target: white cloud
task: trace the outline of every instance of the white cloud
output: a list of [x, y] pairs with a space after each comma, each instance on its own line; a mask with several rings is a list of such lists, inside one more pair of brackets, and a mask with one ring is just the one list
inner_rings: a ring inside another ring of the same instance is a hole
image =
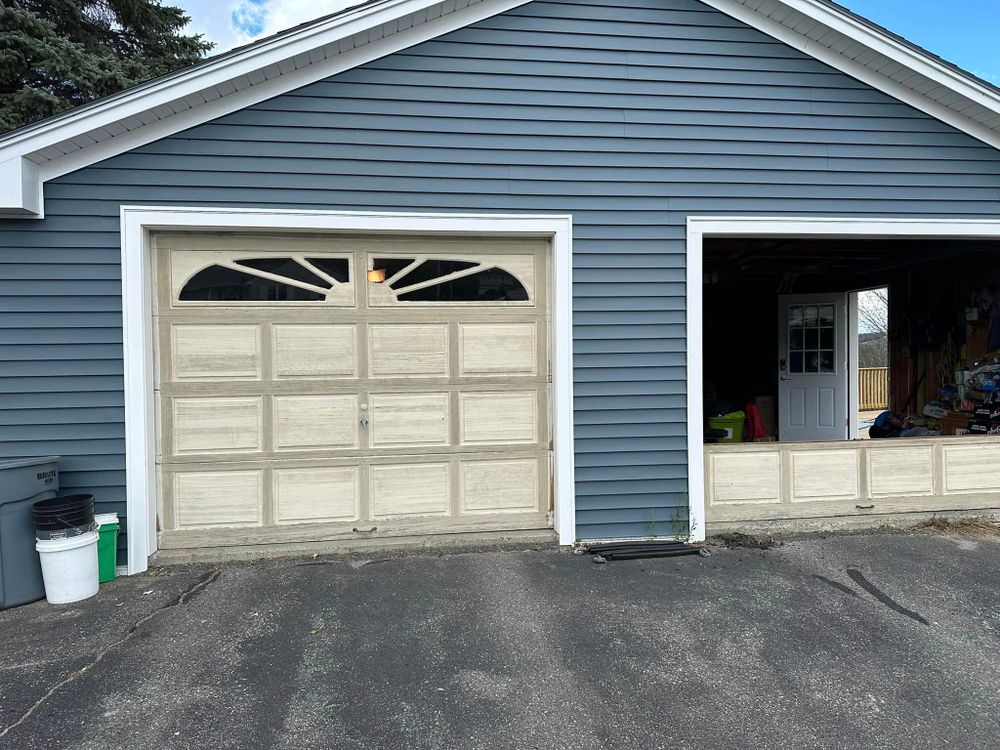
[[192, 20], [186, 30], [190, 33], [200, 33], [216, 45], [210, 54], [217, 54], [294, 26], [357, 4], [362, 0], [172, 0], [171, 4], [183, 7]]

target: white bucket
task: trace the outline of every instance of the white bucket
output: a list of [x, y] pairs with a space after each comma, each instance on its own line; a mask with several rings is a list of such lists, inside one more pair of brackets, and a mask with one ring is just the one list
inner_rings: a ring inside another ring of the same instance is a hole
[[95, 530], [78, 536], [64, 539], [36, 540], [36, 549], [39, 553], [47, 602], [53, 604], [70, 603], [86, 599], [98, 593], [99, 585], [97, 544], [98, 534]]

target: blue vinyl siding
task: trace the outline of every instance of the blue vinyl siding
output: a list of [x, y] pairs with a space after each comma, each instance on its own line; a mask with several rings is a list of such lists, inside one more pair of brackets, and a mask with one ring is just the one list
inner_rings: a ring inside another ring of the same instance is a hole
[[575, 349], [578, 529], [582, 539], [686, 532], [685, 365], [685, 221], [688, 214], [1000, 217], [1000, 154], [993, 149], [694, 0], [538, 0], [513, 11], [73, 173], [46, 185], [46, 220], [0, 222], [0, 456], [62, 454], [65, 489], [94, 491], [107, 507], [123, 511], [123, 447], [118, 214], [121, 203], [430, 211], [572, 213], [575, 221]]

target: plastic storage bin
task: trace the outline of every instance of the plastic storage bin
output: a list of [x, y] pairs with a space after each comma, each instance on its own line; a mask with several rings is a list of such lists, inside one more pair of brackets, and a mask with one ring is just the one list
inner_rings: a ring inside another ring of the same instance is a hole
[[32, 512], [33, 502], [56, 497], [59, 489], [57, 457], [38, 458], [0, 461], [0, 609], [6, 608], [42, 599], [45, 594], [39, 556], [35, 549], [36, 540]]
[[727, 437], [718, 439], [718, 443], [742, 443], [746, 416], [744, 412], [734, 412], [723, 416], [710, 417], [708, 421], [709, 428], [715, 430], [725, 430], [727, 433]]

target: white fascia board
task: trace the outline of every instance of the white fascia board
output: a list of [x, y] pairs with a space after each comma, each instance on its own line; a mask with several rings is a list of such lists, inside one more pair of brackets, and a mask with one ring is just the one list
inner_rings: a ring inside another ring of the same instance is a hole
[[832, 30], [850, 38], [914, 71], [931, 79], [967, 98], [995, 111], [1000, 103], [1000, 96], [995, 92], [958, 73], [947, 65], [873, 28], [867, 24], [828, 5], [814, 0], [780, 0], [788, 7], [816, 20]]
[[245, 51], [222, 55], [217, 61], [200, 64], [172, 75], [160, 82], [151, 83], [81, 108], [77, 113], [45, 123], [3, 141], [0, 145], [0, 157], [22, 144], [21, 152], [34, 149], [39, 141], [57, 142], [105, 126], [191, 94], [241, 77], [304, 52], [329, 44], [407, 13], [412, 13], [434, 5], [441, 0], [395, 0], [368, 9], [362, 8], [357, 11], [308, 28], [249, 46]]
[[[860, 81], [996, 148], [1000, 148], [1000, 133], [961, 114], [957, 111], [873, 70], [862, 64], [748, 7], [738, 0], [701, 0], [706, 4]], [[781, 0], [785, 5], [827, 25], [833, 30], [883, 55], [887, 56], [919, 74], [994, 112], [1000, 113], [1000, 95], [957, 73], [946, 66], [827, 6], [811, 0]]]
[[[19, 158], [98, 129], [107, 128], [172, 102], [218, 87], [268, 67], [391, 22], [421, 14], [440, 4], [442, 0], [400, 0], [364, 10], [247, 49], [244, 53], [191, 69], [154, 85], [140, 87], [133, 92], [81, 109], [78, 114], [47, 123], [0, 143], [0, 162]], [[481, 0], [462, 9], [419, 24], [354, 49], [214, 99], [38, 165], [36, 175], [41, 183], [208, 121], [315, 82], [523, 5], [531, 0]], [[39, 183], [37, 210], [25, 202], [13, 207], [23, 215], [41, 214]]]

